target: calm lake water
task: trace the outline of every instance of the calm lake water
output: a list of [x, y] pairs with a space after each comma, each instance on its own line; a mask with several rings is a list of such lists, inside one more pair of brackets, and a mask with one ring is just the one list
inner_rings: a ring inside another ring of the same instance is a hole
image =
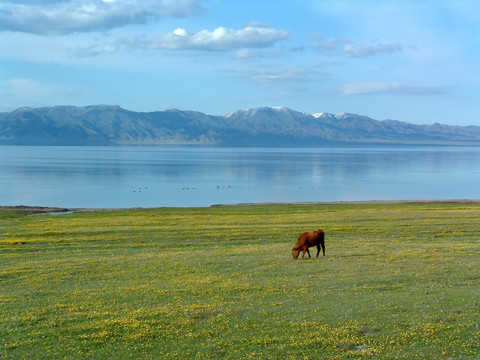
[[0, 146], [0, 205], [36, 205], [41, 206], [109, 208], [122, 207], [201, 206], [222, 204], [273, 202], [307, 202], [392, 200], [480, 199], [480, 147], [452, 147], [412, 146], [277, 148], [171, 147], [52, 147]]

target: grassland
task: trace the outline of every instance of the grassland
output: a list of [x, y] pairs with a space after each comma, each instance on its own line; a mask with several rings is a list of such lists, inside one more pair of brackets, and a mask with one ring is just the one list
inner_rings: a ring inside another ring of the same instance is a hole
[[[480, 351], [480, 205], [476, 203], [407, 203], [403, 204], [325, 204], [225, 206], [208, 208], [144, 209], [50, 215], [26, 216], [25, 211], [0, 211], [0, 359], [369, 359], [478, 359]], [[326, 231], [327, 257], [293, 261], [290, 250], [300, 232], [320, 227]]]

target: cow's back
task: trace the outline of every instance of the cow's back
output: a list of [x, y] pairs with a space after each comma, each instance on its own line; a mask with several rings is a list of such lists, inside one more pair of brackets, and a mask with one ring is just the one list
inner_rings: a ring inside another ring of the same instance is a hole
[[325, 234], [323, 230], [319, 229], [318, 230], [306, 232], [300, 236], [304, 236], [304, 242], [310, 246], [314, 246], [319, 244], [324, 241], [324, 236]]
[[297, 244], [299, 246], [307, 245], [311, 246], [315, 244], [316, 234], [312, 231], [308, 231], [310, 232], [305, 232], [300, 235], [298, 239]]

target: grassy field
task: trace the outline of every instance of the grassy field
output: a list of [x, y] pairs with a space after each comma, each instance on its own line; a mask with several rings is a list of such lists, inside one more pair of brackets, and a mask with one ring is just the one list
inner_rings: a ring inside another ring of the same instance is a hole
[[[406, 203], [402, 204], [325, 204], [222, 206], [208, 208], [148, 209], [28, 216], [22, 211], [0, 211], [0, 359], [389, 359], [478, 359], [480, 352], [480, 205], [476, 203]], [[300, 232], [319, 228], [325, 229], [327, 257], [294, 261], [290, 252]]]

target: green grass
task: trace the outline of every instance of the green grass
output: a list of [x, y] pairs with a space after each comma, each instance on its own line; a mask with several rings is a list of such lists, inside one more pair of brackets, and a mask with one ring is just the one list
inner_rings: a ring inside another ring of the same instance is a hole
[[[209, 208], [147, 209], [52, 215], [25, 216], [23, 212], [0, 212], [0, 359], [379, 359], [477, 359], [480, 352], [480, 205], [475, 203], [409, 203], [405, 204], [335, 204], [222, 206]], [[325, 230], [327, 257], [293, 261], [290, 251], [300, 233], [320, 227]]]

